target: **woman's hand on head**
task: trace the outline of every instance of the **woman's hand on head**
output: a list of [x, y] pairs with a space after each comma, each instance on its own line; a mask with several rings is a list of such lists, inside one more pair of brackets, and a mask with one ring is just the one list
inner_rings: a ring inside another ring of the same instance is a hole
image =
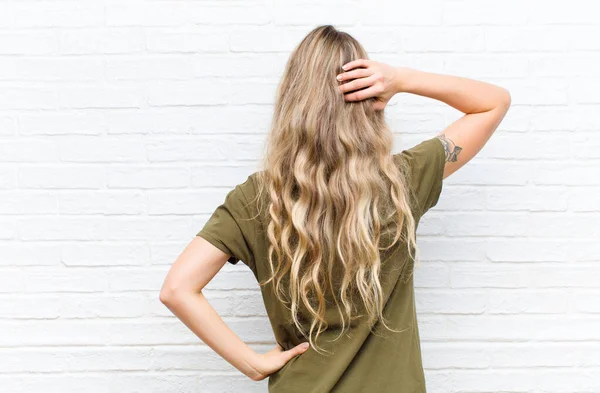
[[337, 76], [338, 82], [344, 82], [338, 87], [344, 95], [346, 101], [360, 101], [368, 98], [375, 97], [374, 109], [379, 110], [383, 110], [391, 98], [400, 91], [400, 69], [387, 64], [368, 59], [357, 59], [345, 64], [343, 67], [345, 71]]
[[304, 346], [307, 342], [298, 345], [288, 350], [284, 350], [278, 343], [275, 348], [264, 354], [257, 354], [256, 360], [254, 362], [253, 367], [256, 371], [255, 375], [249, 376], [255, 381], [259, 381], [264, 379], [284, 366], [293, 358], [304, 353], [308, 349], [308, 345]]

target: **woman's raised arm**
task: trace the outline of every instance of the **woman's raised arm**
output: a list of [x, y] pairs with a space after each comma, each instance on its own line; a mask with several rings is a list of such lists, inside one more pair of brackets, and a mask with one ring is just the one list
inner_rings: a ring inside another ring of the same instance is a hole
[[347, 101], [355, 101], [377, 96], [376, 109], [383, 109], [385, 103], [395, 94], [403, 92], [415, 94], [439, 100], [464, 113], [462, 117], [451, 124], [438, 135], [446, 150], [446, 163], [444, 171], [444, 178], [455, 172], [473, 158], [484, 146], [505, 116], [511, 104], [511, 96], [507, 89], [492, 84], [463, 77], [432, 73], [405, 67], [394, 67], [368, 59], [359, 59], [347, 63], [343, 67], [346, 71], [338, 76], [338, 80], [344, 83], [339, 86]]

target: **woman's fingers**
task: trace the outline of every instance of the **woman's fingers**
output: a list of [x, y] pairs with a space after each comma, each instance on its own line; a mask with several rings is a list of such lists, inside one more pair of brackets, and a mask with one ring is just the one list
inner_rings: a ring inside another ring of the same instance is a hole
[[372, 86], [366, 89], [358, 91], [351, 93], [345, 94], [344, 97], [346, 101], [360, 101], [369, 98], [378, 96], [381, 92], [381, 89], [377, 86]]
[[303, 353], [307, 350], [309, 346], [307, 342], [298, 345], [284, 352], [286, 362], [290, 360], [294, 357]]
[[376, 78], [372, 75], [368, 77], [356, 79], [344, 84], [340, 85], [339, 88], [342, 93], [351, 92], [360, 89], [371, 86], [376, 82]]
[[374, 97], [377, 99], [372, 103], [375, 110], [383, 110], [393, 95], [397, 93], [396, 88], [396, 72], [391, 66], [368, 59], [359, 59], [349, 62], [343, 65], [344, 72], [337, 75], [337, 80], [341, 82], [348, 81], [338, 86], [346, 101], [359, 101]]
[[356, 59], [345, 64], [341, 67], [346, 71], [347, 71], [356, 67], [367, 67], [371, 61], [367, 59]]
[[370, 69], [359, 68], [361, 69], [358, 69], [347, 72], [342, 73], [337, 76], [337, 81], [341, 81], [360, 78], [367, 77], [373, 74], [373, 71]]

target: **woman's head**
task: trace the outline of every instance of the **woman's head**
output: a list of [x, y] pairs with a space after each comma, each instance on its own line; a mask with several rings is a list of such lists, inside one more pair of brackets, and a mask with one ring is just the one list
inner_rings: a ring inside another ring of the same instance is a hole
[[[353, 299], [359, 300], [371, 323], [378, 317], [386, 325], [381, 315], [384, 301], [380, 282], [381, 250], [391, 247], [399, 241], [405, 241], [409, 250], [415, 249], [415, 222], [410, 210], [404, 172], [395, 163], [391, 154], [393, 136], [384, 119], [384, 113], [373, 108], [373, 99], [347, 102], [338, 88], [337, 74], [343, 72], [342, 65], [358, 58], [367, 58], [367, 53], [353, 37], [328, 25], [314, 28], [292, 52], [277, 90], [273, 117], [260, 177], [259, 196], [266, 193], [267, 207], [264, 211], [269, 242], [269, 264], [271, 275], [261, 286], [272, 282], [277, 296], [283, 303], [291, 305], [291, 319], [302, 334], [306, 335], [306, 320], [310, 325], [309, 339], [313, 348], [320, 349], [312, 340], [312, 332], [316, 329], [316, 337], [331, 324], [340, 325], [343, 333], [361, 308]], [[336, 305], [340, 318], [331, 318], [328, 304]]]
[[[373, 155], [381, 149], [390, 149], [391, 142], [382, 140], [390, 135], [382, 135], [384, 122], [384, 113], [373, 109], [374, 98], [353, 102], [346, 102], [343, 95], [339, 90], [336, 75], [343, 72], [342, 65], [358, 58], [368, 58], [367, 54], [359, 42], [349, 34], [338, 30], [329, 24], [313, 29], [295, 48], [289, 58], [276, 93], [273, 124], [288, 124], [289, 128], [273, 128], [282, 134], [271, 136], [284, 138], [289, 141], [296, 140], [300, 143], [305, 138], [311, 141], [315, 149], [309, 152], [327, 163], [339, 159], [346, 149], [357, 149], [368, 155]], [[362, 132], [358, 134], [348, 133], [353, 128], [361, 128]]]
[[343, 71], [342, 65], [359, 58], [368, 59], [368, 54], [357, 40], [349, 34], [338, 30], [330, 25], [317, 27], [307, 34], [292, 52], [286, 66], [277, 92], [276, 109], [277, 115], [283, 110], [292, 108], [299, 111], [313, 110], [314, 102], [321, 104], [319, 113], [330, 116], [347, 115], [356, 112], [368, 117], [381, 116], [382, 114], [372, 110], [372, 102], [374, 98], [348, 105], [337, 88], [339, 84], [335, 76]]

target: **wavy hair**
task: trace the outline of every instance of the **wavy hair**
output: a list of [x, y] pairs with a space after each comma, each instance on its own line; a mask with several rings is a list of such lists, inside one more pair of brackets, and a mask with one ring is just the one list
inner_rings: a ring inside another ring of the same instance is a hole
[[[267, 207], [264, 211], [269, 242], [268, 259], [270, 275], [260, 286], [272, 282], [276, 296], [291, 312], [291, 322], [320, 354], [316, 340], [336, 317], [329, 314], [337, 309], [341, 331], [336, 340], [366, 311], [369, 325], [378, 319], [391, 331], [383, 316], [384, 298], [381, 282], [381, 253], [400, 241], [406, 242], [409, 254], [417, 250], [415, 236], [416, 224], [411, 212], [405, 170], [395, 163], [391, 151], [393, 136], [384, 119], [384, 113], [373, 108], [374, 98], [347, 103], [338, 88], [337, 74], [343, 72], [342, 65], [354, 59], [369, 57], [356, 39], [330, 25], [322, 25], [312, 30], [291, 53], [277, 90], [271, 127], [267, 139], [262, 171], [258, 172], [258, 198], [266, 194]], [[389, 236], [386, 247], [383, 236]]]

